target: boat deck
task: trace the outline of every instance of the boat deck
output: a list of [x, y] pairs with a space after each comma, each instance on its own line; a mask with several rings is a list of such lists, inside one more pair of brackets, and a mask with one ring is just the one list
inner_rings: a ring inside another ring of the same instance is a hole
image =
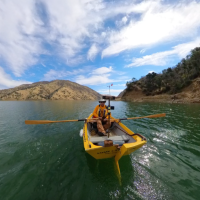
[[88, 137], [91, 142], [95, 144], [97, 143], [101, 143], [105, 141], [106, 140], [113, 140], [114, 143], [122, 143], [120, 144], [127, 143], [133, 143], [137, 141], [125, 131], [120, 125], [115, 122], [114, 122], [112, 126], [109, 130], [109, 137], [107, 136], [99, 136], [92, 127], [92, 124], [90, 123], [88, 123], [87, 129]]

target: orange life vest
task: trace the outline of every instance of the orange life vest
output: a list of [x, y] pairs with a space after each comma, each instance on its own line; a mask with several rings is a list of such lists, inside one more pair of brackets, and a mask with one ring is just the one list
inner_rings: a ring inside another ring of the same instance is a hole
[[93, 116], [94, 118], [101, 117], [106, 118], [108, 113], [107, 107], [104, 105], [104, 107], [102, 107], [99, 105], [97, 105], [94, 110], [93, 112]]

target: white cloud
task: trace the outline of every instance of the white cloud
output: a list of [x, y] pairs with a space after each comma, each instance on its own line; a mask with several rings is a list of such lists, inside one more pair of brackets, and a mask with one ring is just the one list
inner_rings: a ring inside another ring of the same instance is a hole
[[180, 58], [182, 58], [186, 56], [192, 49], [198, 46], [200, 46], [200, 37], [198, 37], [198, 38], [192, 41], [185, 43], [180, 44], [174, 47], [174, 51], [177, 53]]
[[156, 72], [154, 71], [149, 71], [148, 74], [151, 73]]
[[106, 32], [102, 32], [101, 35], [104, 39], [106, 36]]
[[36, 16], [32, 9], [35, 4], [35, 0], [25, 1], [27, 0], [22, 0], [18, 2], [14, 1], [0, 1], [0, 6], [1, 10], [0, 15], [0, 30], [1, 34], [0, 43], [0, 55], [1, 55], [0, 59], [5, 61], [9, 67], [16, 76], [21, 76], [21, 75], [27, 67], [31, 65], [36, 64], [38, 54], [42, 53], [42, 49], [40, 43], [40, 39], [35, 37], [35, 33], [39, 31], [38, 27], [39, 28], [42, 22]]
[[200, 38], [197, 38], [196, 40], [186, 43], [180, 44], [174, 47], [173, 46], [173, 50], [165, 51], [156, 53], [149, 55], [144, 56], [141, 58], [137, 58], [133, 59], [132, 63], [126, 66], [129, 67], [136, 67], [146, 65], [164, 66], [170, 62], [172, 58], [176, 57], [177, 56], [180, 58], [182, 58], [186, 56], [192, 49], [198, 46], [200, 46]]
[[83, 85], [99, 85], [103, 84], [108, 83], [116, 82], [116, 80], [112, 79], [109, 78], [110, 74], [104, 74], [103, 76], [101, 75], [95, 75], [89, 76], [91, 77], [81, 75], [76, 77], [75, 83], [76, 82]]
[[73, 70], [72, 71], [60, 70], [56, 70], [50, 69], [45, 75], [44, 73], [44, 78], [43, 76], [42, 80], [49, 81], [59, 79], [64, 79], [68, 77], [69, 79], [69, 76], [78, 75], [76, 74], [86, 73], [89, 69], [88, 67], [88, 69], [84, 67], [85, 68]]
[[[68, 65], [74, 65], [85, 61], [86, 54], [82, 50], [87, 47], [87, 41], [94, 43], [88, 52], [88, 59], [90, 60], [94, 59], [100, 49], [100, 45], [106, 46], [105, 45], [112, 29], [106, 29], [104, 26], [104, 22], [108, 19], [112, 19], [120, 14], [124, 15], [120, 21], [125, 25], [127, 22], [127, 15], [134, 12], [139, 13], [145, 12], [152, 2], [147, 2], [136, 4], [131, 1], [127, 4], [119, 2], [118, 3], [106, 2], [99, 0], [58, 0], [60, 1], [54, 0], [49, 1], [43, 0], [38, 1], [32, 0], [28, 1], [24, 0], [17, 2], [13, 0], [9, 1], [0, 1], [0, 6], [1, 10], [0, 15], [0, 30], [1, 34], [0, 45], [0, 59], [5, 61], [16, 76], [21, 76], [27, 68], [37, 63], [41, 54], [58, 55], [64, 59]], [[45, 47], [46, 42], [52, 46], [51, 50]]]
[[126, 24], [128, 20], [126, 16], [124, 16], [121, 21], [122, 21], [123, 24]]
[[96, 56], [99, 51], [96, 45], [97, 44], [93, 44], [90, 48], [87, 55], [87, 59], [93, 61], [94, 60]]
[[111, 72], [113, 73], [114, 71], [112, 66], [108, 67], [102, 67], [92, 70], [90, 74], [89, 72], [87, 76], [83, 75], [80, 75], [75, 78], [75, 82], [80, 83], [78, 84], [89, 85], [99, 85], [108, 83], [119, 82], [122, 78], [122, 82], [124, 77], [121, 76], [119, 77], [116, 76], [115, 79], [110, 78], [111, 74]]
[[[116, 96], [121, 92], [124, 90], [122, 89], [110, 89], [110, 94]], [[109, 94], [109, 89], [100, 89], [102, 90], [97, 90], [98, 93], [103, 94]]]
[[[27, 68], [37, 63], [41, 54], [55, 55], [60, 56], [66, 61], [68, 65], [73, 65], [87, 60], [83, 56], [81, 50], [86, 47], [85, 40], [88, 40], [89, 36], [98, 30], [99, 24], [102, 24], [102, 17], [99, 17], [98, 13], [103, 7], [103, 3], [99, 0], [82, 0], [84, 1], [76, 0], [58, 0], [60, 1], [54, 0], [49, 1], [43, 0], [38, 1], [32, 0], [28, 1], [24, 0], [17, 2], [13, 0], [8, 1], [0, 1], [0, 6], [1, 10], [0, 15], [0, 30], [1, 34], [0, 43], [0, 56], [1, 61], [5, 61], [15, 75], [16, 76], [21, 76]], [[52, 48], [50, 50], [44, 46], [46, 43], [50, 44]]]
[[[95, 69], [90, 73], [89, 72], [87, 76], [83, 75], [80, 75], [75, 78], [75, 82], [80, 83], [78, 84], [89, 85], [99, 85], [108, 83], [121, 82], [127, 79], [127, 76], [121, 76], [121, 72], [114, 71], [112, 66], [109, 67], [102, 67]], [[112, 73], [114, 73], [115, 78], [110, 78]]]
[[125, 87], [127, 85], [125, 84], [113, 84], [114, 87], [122, 86]]
[[57, 71], [52, 69], [50, 70], [45, 74], [44, 75], [43, 79], [41, 80], [49, 81], [59, 79], [61, 79], [67, 76], [68, 75], [66, 71]]
[[127, 65], [127, 67], [137, 67], [145, 65], [151, 65], [160, 66], [164, 66], [169, 62], [171, 57], [174, 57], [175, 53], [174, 55], [174, 50], [169, 51], [161, 52], [160, 52], [150, 55], [143, 56], [142, 58], [134, 58], [131, 64]]
[[101, 75], [104, 74], [109, 73], [113, 71], [113, 67], [111, 66], [109, 67], [101, 67], [96, 69], [91, 72], [91, 74]]
[[[108, 67], [103, 67], [97, 68], [92, 70], [92, 68], [91, 66], [87, 66], [85, 67], [70, 71], [64, 70], [57, 70], [51, 69], [46, 73], [42, 79], [43, 80], [49, 81], [57, 79], [68, 79], [72, 80], [72, 76], [74, 81], [80, 84], [87, 85], [98, 85], [123, 81], [128, 78], [125, 76], [121, 76], [120, 73], [117, 75], [115, 75], [115, 78], [110, 78], [112, 73], [116, 73], [114, 74], [118, 73], [114, 71], [112, 66]], [[122, 86], [125, 84], [119, 84], [118, 85]]]
[[200, 26], [200, 2], [194, 2], [196, 1], [189, 2], [185, 1], [180, 3], [176, 5], [167, 5], [161, 1], [149, 1], [145, 5], [143, 2], [141, 12], [141, 18], [137, 21], [132, 20], [129, 25], [123, 28], [119, 31], [111, 30], [108, 39], [109, 46], [102, 51], [102, 57], [108, 56], [112, 55], [117, 54], [125, 50], [141, 47], [147, 47], [151, 45], [156, 45], [162, 42], [167, 42], [173, 40], [179, 40], [184, 39], [193, 38], [199, 34], [198, 30]]
[[117, 19], [116, 24], [119, 28], [120, 27], [126, 25], [126, 24], [128, 20], [128, 19], [125, 15], [119, 22]]
[[[9, 67], [12, 73], [16, 76], [22, 76], [28, 68], [40, 62], [40, 58], [43, 54], [54, 57], [59, 56], [63, 58], [67, 65], [77, 65], [77, 63], [82, 63], [87, 60], [94, 60], [96, 56], [103, 48], [102, 57], [120, 53], [122, 51], [139, 47], [142, 48], [148, 48], [148, 46], [170, 41], [173, 39], [182, 39], [194, 37], [199, 34], [198, 29], [200, 25], [200, 2], [191, 1], [193, 2], [185, 1], [180, 3], [175, 6], [167, 4], [163, 1], [150, 0], [141, 2], [129, 0], [125, 1], [115, 1], [117, 2], [98, 0], [53, 0], [49, 1], [43, 0], [38, 1], [32, 0], [21, 0], [19, 1], [11, 0], [9, 1], [0, 1], [0, 63], [3, 68]], [[109, 22], [115, 21], [118, 19], [123, 26], [121, 27], [109, 26]], [[49, 78], [60, 77], [61, 75], [52, 71], [44, 77]], [[89, 48], [89, 44], [93, 44]], [[114, 70], [110, 70], [114, 73]]]
[[145, 53], [146, 49], [142, 49], [140, 52], [141, 54]]
[[12, 88], [23, 84], [31, 84], [31, 82], [21, 80], [15, 81], [17, 80], [12, 80], [12, 78], [6, 73], [5, 72], [1, 66], [0, 68], [0, 89]]
[[114, 70], [112, 66], [108, 67], [101, 67], [93, 70], [90, 74], [101, 75], [102, 73], [102, 75], [107, 73], [111, 73], [111, 71], [113, 75], [114, 74], [118, 76], [119, 76], [123, 77], [121, 76], [127, 73], [123, 71], [120, 71]]
[[[67, 0], [69, 1], [63, 0], [59, 0], [59, 4], [57, 0], [46, 1], [44, 0], [42, 1], [46, 7], [48, 11], [49, 24], [50, 28], [50, 33], [47, 39], [52, 43], [56, 43], [56, 45], [60, 52], [62, 57], [67, 60], [71, 59], [76, 60], [76, 56], [81, 53], [81, 50], [87, 46], [85, 42], [87, 40], [91, 37], [92, 40], [94, 33], [98, 30], [102, 22], [102, 18], [98, 15], [100, 11], [104, 7], [104, 3], [99, 0]], [[93, 46], [91, 50], [88, 53], [88, 58], [92, 60], [95, 56], [95, 53], [97, 53], [97, 47]]]

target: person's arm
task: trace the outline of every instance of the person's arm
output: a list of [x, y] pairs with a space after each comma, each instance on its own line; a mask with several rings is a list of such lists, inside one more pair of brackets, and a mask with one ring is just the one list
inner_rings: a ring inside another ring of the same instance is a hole
[[97, 115], [99, 105], [97, 105], [94, 110], [93, 112], [93, 116], [97, 118], [98, 118], [98, 113]]

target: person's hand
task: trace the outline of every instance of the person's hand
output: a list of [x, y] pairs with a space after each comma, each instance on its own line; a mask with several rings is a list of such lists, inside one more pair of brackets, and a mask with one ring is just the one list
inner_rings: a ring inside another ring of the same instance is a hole
[[104, 121], [108, 121], [108, 119], [106, 118], [104, 119], [102, 120]]
[[98, 119], [102, 120], [102, 117], [98, 117]]

